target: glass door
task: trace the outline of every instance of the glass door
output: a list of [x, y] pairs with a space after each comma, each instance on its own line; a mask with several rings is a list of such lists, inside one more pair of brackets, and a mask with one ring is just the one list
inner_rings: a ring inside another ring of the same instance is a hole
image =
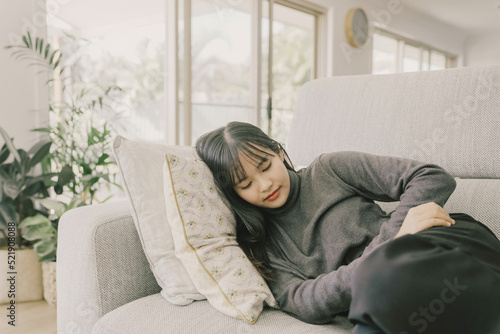
[[203, 133], [224, 125], [228, 122], [236, 120], [246, 122], [251, 122], [252, 102], [252, 39], [251, 12], [252, 0], [233, 1], [230, 5], [225, 2], [221, 2], [202, 0], [192, 0], [191, 15], [191, 108], [192, 144]]
[[262, 36], [262, 54], [261, 129], [279, 142], [286, 144], [300, 87], [305, 83], [316, 77], [316, 66], [317, 14], [310, 11], [306, 12], [285, 1], [263, 1]]
[[299, 89], [303, 84], [317, 76], [317, 64], [326, 64], [324, 58], [318, 61], [318, 36], [320, 17], [325, 17], [323, 8], [309, 8], [312, 4], [302, 0], [237, 0], [231, 1], [209, 0], [168, 0], [169, 12], [168, 67], [169, 79], [167, 84], [168, 100], [167, 104], [169, 144], [192, 145], [200, 135], [236, 120], [255, 124], [275, 139], [286, 144], [288, 134]]

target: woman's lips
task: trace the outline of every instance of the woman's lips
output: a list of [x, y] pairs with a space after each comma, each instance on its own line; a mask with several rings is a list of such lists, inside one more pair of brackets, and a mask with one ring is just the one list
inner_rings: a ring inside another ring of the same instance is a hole
[[267, 197], [266, 198], [267, 201], [272, 201], [278, 198], [280, 193], [280, 188], [279, 188], [276, 190]]

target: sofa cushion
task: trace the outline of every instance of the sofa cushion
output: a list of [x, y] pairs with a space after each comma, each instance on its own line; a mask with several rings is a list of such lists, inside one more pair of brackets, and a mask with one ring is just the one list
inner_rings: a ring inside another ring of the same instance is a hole
[[194, 147], [171, 147], [166, 155], [164, 170], [166, 211], [174, 240], [176, 255], [184, 265], [199, 292], [206, 296], [211, 305], [227, 315], [253, 323], [257, 320], [265, 303], [276, 307], [276, 302], [267, 284], [239, 246], [236, 239], [236, 220], [224, 198], [219, 195], [211, 172], [208, 167], [197, 155]]
[[175, 255], [175, 249], [170, 228], [167, 219], [163, 189], [163, 167], [165, 154], [169, 147], [165, 145], [145, 142], [132, 141], [117, 135], [113, 144], [113, 151], [121, 173], [124, 187], [130, 202], [132, 216], [143, 248], [151, 269], [162, 290], [160, 294], [170, 302], [179, 305], [185, 305], [197, 300], [206, 299], [197, 291], [183, 265]]
[[448, 69], [439, 71], [417, 72], [386, 75], [365, 75], [339, 76], [314, 80], [307, 83], [301, 88], [290, 131], [287, 151], [293, 163], [299, 165], [308, 165], [321, 153], [339, 151], [360, 151], [373, 154], [403, 157], [436, 164], [444, 168], [454, 176], [465, 178], [500, 178], [500, 156], [498, 152], [500, 117], [499, 109], [500, 99], [500, 65]]
[[179, 334], [183, 333], [196, 334], [242, 333], [276, 334], [309, 334], [313, 333], [344, 334], [350, 333], [353, 327], [349, 320], [342, 316], [337, 316], [332, 323], [324, 325], [314, 325], [305, 323], [279, 310], [264, 308], [258, 322], [252, 325], [243, 322], [234, 318], [227, 316], [216, 310], [206, 301], [198, 301], [186, 306], [181, 307], [168, 303], [158, 293], [134, 301], [120, 307], [105, 315], [93, 326], [92, 334], [111, 334], [162, 333]]

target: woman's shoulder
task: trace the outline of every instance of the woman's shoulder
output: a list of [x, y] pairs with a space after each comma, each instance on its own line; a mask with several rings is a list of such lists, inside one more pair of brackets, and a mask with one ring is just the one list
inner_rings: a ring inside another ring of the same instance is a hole
[[376, 155], [360, 151], [346, 151], [341, 151], [325, 152], [320, 154], [308, 165], [298, 165], [294, 166], [294, 172], [301, 172], [313, 169], [319, 165], [323, 167], [329, 167], [337, 165], [348, 165], [355, 161], [369, 160], [378, 156]]
[[336, 174], [337, 171], [341, 172], [346, 169], [350, 169], [354, 166], [371, 161], [375, 157], [374, 155], [359, 151], [336, 151], [332, 152], [326, 152], [319, 155], [306, 167], [302, 167], [301, 171], [305, 174], [309, 174], [318, 175], [318, 173]]
[[315, 168], [318, 164], [322, 164], [336, 158], [335, 157], [341, 152], [330, 152], [326, 153], [322, 153], [318, 156], [308, 165], [302, 165], [294, 166], [294, 171], [300, 174], [309, 171]]
[[318, 164], [323, 165], [329, 165], [346, 162], [352, 161], [354, 159], [359, 159], [363, 157], [369, 156], [370, 154], [358, 151], [335, 151], [333, 152], [326, 152], [321, 154], [314, 159], [310, 166], [313, 166]]
[[322, 153], [318, 156], [308, 165], [296, 166], [295, 171], [299, 174], [306, 175], [311, 173], [316, 174], [321, 170], [329, 170], [331, 166], [340, 163], [348, 158], [351, 154], [356, 152], [348, 151], [337, 151], [335, 152], [328, 152]]

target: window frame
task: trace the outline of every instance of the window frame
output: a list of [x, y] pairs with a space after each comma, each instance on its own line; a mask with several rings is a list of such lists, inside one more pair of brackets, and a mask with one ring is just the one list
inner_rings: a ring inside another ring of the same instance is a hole
[[[428, 57], [427, 61], [430, 71], [431, 65], [431, 56], [433, 52], [443, 54], [445, 57], [445, 68], [449, 68], [456, 67], [458, 56], [443, 50], [422, 42], [408, 38], [396, 33], [377, 27], [372, 34], [376, 34], [396, 40], [397, 44], [396, 59], [396, 73], [403, 73], [404, 65], [403, 63], [404, 59], [404, 55], [405, 45], [409, 45], [414, 47], [419, 48], [419, 71], [428, 71], [423, 69], [423, 61], [424, 51], [428, 51]], [[372, 75], [373, 73], [373, 59], [372, 61]], [[375, 49], [372, 46], [372, 54]]]

